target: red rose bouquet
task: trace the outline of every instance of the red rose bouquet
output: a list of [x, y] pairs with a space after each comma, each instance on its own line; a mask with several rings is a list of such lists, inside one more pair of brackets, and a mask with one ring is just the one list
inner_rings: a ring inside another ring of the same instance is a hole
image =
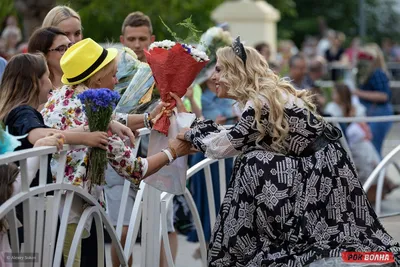
[[[193, 82], [196, 77], [208, 62], [208, 57], [205, 53], [182, 41], [174, 42], [169, 40], [165, 40], [160, 42], [154, 42], [145, 53], [147, 61], [152, 71], [162, 101], [172, 103], [168, 108], [171, 109], [175, 107], [175, 102], [169, 93], [172, 92], [182, 98], [186, 93], [187, 89]], [[169, 118], [165, 115], [164, 115], [154, 124], [153, 129], [167, 135], [170, 124]], [[191, 32], [196, 31], [193, 27], [190, 18], [179, 24], [185, 26], [190, 25]], [[167, 28], [176, 38], [176, 35], [167, 27]]]

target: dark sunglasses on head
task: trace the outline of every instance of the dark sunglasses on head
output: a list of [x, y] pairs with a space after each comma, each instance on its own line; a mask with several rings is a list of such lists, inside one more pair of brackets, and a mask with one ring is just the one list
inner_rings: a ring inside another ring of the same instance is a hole
[[72, 43], [67, 44], [69, 45], [61, 45], [53, 49], [49, 49], [48, 51], [50, 52], [51, 51], [56, 51], [62, 54], [64, 54], [68, 49], [69, 48], [74, 44]]

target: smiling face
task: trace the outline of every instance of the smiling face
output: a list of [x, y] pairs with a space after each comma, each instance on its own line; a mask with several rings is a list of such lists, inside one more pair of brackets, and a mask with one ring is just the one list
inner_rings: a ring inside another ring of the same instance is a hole
[[211, 78], [215, 85], [215, 91], [218, 98], [229, 98], [234, 99], [234, 97], [230, 96], [228, 93], [228, 88], [226, 83], [222, 78], [224, 73], [224, 69], [222, 65], [218, 59], [215, 68], [215, 70]]
[[47, 62], [49, 67], [52, 71], [55, 70], [59, 72], [59, 73], [63, 73], [62, 72], [60, 65], [60, 60], [63, 55], [72, 43], [70, 41], [66, 36], [62, 35], [57, 35], [59, 36], [56, 36], [49, 50], [46, 55]]
[[106, 88], [112, 90], [113, 90], [118, 81], [116, 77], [117, 67], [117, 61], [118, 60], [114, 59], [91, 77], [83, 83], [89, 88]]
[[59, 28], [65, 33], [70, 41], [70, 42], [75, 43], [80, 41], [83, 37], [81, 27], [81, 22], [78, 18], [74, 17], [70, 17], [70, 18], [64, 20], [60, 22], [57, 26]]

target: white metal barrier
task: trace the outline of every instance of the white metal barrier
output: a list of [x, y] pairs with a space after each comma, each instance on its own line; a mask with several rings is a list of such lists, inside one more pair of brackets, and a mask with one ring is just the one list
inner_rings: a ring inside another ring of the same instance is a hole
[[[210, 226], [214, 225], [216, 220], [215, 200], [212, 182], [213, 178], [211, 174], [211, 164], [218, 162], [219, 176], [220, 194], [220, 198], [217, 203], [221, 205], [227, 189], [226, 180], [225, 159], [218, 160], [214, 160], [206, 158], [190, 168], [187, 172], [187, 179], [193, 179], [192, 176], [203, 170], [204, 170], [207, 191], [205, 192], [207, 196], [210, 220]], [[196, 205], [190, 192], [187, 188], [184, 194], [184, 196], [187, 202], [192, 215], [194, 221], [194, 225], [199, 239], [202, 264], [203, 266], [207, 266], [207, 246], [201, 221], [199, 214], [197, 210]], [[162, 202], [168, 205], [172, 205], [173, 195], [165, 192], [161, 196]], [[162, 227], [163, 237], [167, 236], [167, 232], [166, 227]], [[175, 265], [168, 261], [168, 265], [172, 267]], [[162, 218], [166, 218], [166, 212], [162, 214]], [[167, 258], [171, 256], [167, 254]]]
[[[67, 151], [77, 147], [65, 146], [61, 152], [60, 161], [56, 183], [50, 184], [46, 184], [48, 155], [56, 152], [56, 147], [49, 147], [35, 148], [6, 154], [0, 156], [0, 165], [19, 161], [20, 164], [21, 178], [21, 192], [12, 197], [0, 206], [0, 218], [6, 217], [10, 228], [11, 246], [13, 253], [36, 253], [36, 259], [34, 263], [30, 264], [25, 264], [21, 262], [15, 262], [12, 266], [60, 266], [65, 237], [66, 235], [68, 217], [74, 197], [80, 197], [92, 207], [85, 210], [79, 221], [77, 230], [75, 233], [66, 266], [72, 266], [77, 249], [78, 241], [80, 240], [84, 223], [91, 218], [95, 220], [97, 231], [98, 241], [97, 248], [99, 265], [104, 266], [104, 248], [103, 225], [113, 241], [119, 245], [117, 249], [122, 266], [127, 266], [127, 261], [123, 253], [122, 247], [119, 242], [113, 226], [109, 220], [103, 209], [93, 197], [81, 188], [63, 182], [66, 157]], [[40, 156], [40, 170], [39, 185], [35, 187], [30, 188], [27, 177], [27, 158]], [[24, 243], [20, 250], [17, 230], [18, 226], [15, 207], [22, 203], [23, 207], [23, 215]], [[65, 195], [65, 201], [63, 211], [60, 220], [60, 224], [58, 236], [56, 236], [59, 217], [59, 210], [62, 195]], [[50, 192], [54, 192], [54, 196], [45, 196]]]

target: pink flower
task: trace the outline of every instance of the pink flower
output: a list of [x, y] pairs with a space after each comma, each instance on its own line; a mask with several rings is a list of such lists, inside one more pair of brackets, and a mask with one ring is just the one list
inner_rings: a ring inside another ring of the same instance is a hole
[[69, 100], [67, 99], [66, 98], [63, 102], [64, 107], [65, 106], [68, 106], [69, 104]]
[[127, 166], [126, 165], [126, 161], [125, 160], [121, 160], [120, 162], [120, 166], [123, 167]]
[[65, 97], [66, 98], [71, 98], [74, 92], [73, 90], [66, 90]]
[[67, 174], [68, 176], [73, 174], [74, 169], [72, 169], [74, 168], [68, 165], [65, 167], [66, 176]]
[[50, 111], [53, 111], [55, 106], [56, 105], [52, 104], [47, 107]]
[[135, 177], [140, 178], [141, 177], [141, 173], [139, 172], [133, 172], [132, 176]]

